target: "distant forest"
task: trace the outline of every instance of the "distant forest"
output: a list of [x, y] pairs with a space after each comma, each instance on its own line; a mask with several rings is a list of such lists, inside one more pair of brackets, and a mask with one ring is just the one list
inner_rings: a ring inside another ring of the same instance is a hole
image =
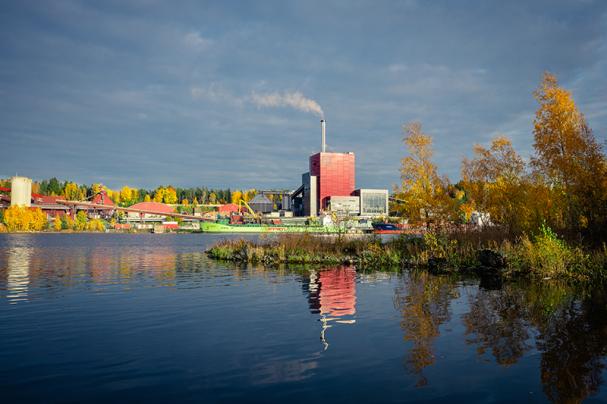
[[[40, 181], [32, 182], [32, 192], [38, 194], [64, 197], [68, 200], [85, 200], [90, 199], [101, 190], [105, 190], [107, 194], [113, 201], [121, 206], [129, 206], [138, 202], [149, 201], [161, 202], [169, 204], [181, 204], [188, 205], [237, 203], [241, 200], [249, 201], [256, 195], [257, 191], [253, 189], [245, 190], [237, 190], [200, 187], [184, 188], [174, 187], [170, 185], [160, 186], [153, 190], [141, 188], [133, 188], [125, 186], [118, 190], [113, 190], [99, 183], [87, 185], [68, 181], [62, 181], [54, 177]], [[0, 187], [10, 187], [10, 179], [0, 180]]]

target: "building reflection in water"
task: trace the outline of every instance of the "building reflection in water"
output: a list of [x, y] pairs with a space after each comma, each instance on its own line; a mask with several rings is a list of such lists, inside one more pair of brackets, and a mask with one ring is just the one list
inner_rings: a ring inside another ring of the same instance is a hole
[[30, 267], [32, 252], [32, 247], [12, 247], [7, 250], [8, 255], [7, 260], [7, 298], [11, 303], [15, 303], [27, 300], [30, 281]]
[[320, 314], [321, 329], [320, 338], [323, 344], [325, 350], [329, 347], [329, 343], [327, 339], [327, 330], [335, 324], [354, 324], [356, 321], [355, 317], [356, 311], [356, 271], [355, 267], [342, 266], [318, 271], [310, 271], [308, 275], [303, 279], [303, 287], [304, 291], [307, 295], [310, 311], [314, 314]]
[[92, 251], [89, 257], [91, 270], [91, 275], [94, 283], [103, 284], [116, 282], [125, 283], [132, 281], [134, 277], [145, 275], [150, 276], [156, 280], [160, 286], [174, 286], [176, 276], [178, 255], [175, 250], [169, 247], [157, 247], [149, 250], [131, 249], [122, 250], [115, 256], [111, 256], [103, 249], [96, 249]]

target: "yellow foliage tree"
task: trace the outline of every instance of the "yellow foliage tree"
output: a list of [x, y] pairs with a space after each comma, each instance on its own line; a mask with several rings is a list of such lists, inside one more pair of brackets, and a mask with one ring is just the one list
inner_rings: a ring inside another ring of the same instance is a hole
[[442, 219], [451, 214], [450, 198], [447, 192], [448, 181], [438, 175], [437, 169], [432, 160], [432, 137], [423, 133], [420, 122], [413, 122], [403, 126], [405, 136], [403, 140], [408, 151], [409, 155], [401, 160], [401, 187], [397, 191], [397, 198], [405, 203], [400, 209], [409, 219], [426, 223], [432, 218]]
[[164, 197], [163, 195], [163, 200], [165, 204], [176, 204], [178, 200], [177, 196], [176, 191], [173, 187], [169, 186], [169, 187], [165, 188]]
[[237, 190], [236, 190], [231, 193], [231, 202], [234, 204], [238, 204], [243, 198], [243, 194], [241, 191]]
[[33, 222], [31, 230], [36, 231], [40, 231], [44, 230], [48, 228], [48, 220], [46, 214], [39, 208], [30, 209], [32, 217], [32, 222]]
[[131, 205], [137, 202], [139, 198], [139, 193], [137, 189], [131, 188], [128, 186], [123, 186], [120, 191], [120, 202], [124, 205], [130, 206]]
[[199, 201], [198, 201], [197, 197], [194, 197], [193, 202], [192, 200], [192, 205], [196, 207], [197, 206], [199, 205]]
[[61, 224], [65, 224], [61, 227], [63, 227], [67, 230], [73, 230], [76, 228], [75, 223], [72, 217], [71, 216], [66, 214], [62, 218], [63, 223]]
[[102, 184], [98, 183], [95, 183], [91, 185], [91, 190], [93, 194], [94, 195], [95, 195], [101, 192], [104, 188]]
[[101, 232], [105, 231], [105, 226], [101, 220], [97, 219], [92, 219], [94, 220], [90, 220], [86, 225], [86, 228], [88, 231]]
[[62, 230], [62, 222], [60, 217], [59, 216], [55, 216], [53, 219], [53, 228], [55, 231], [59, 231]]
[[189, 203], [188, 199], [184, 199], [181, 201], [181, 205], [188, 206], [189, 204]]
[[75, 225], [75, 229], [79, 231], [83, 231], [86, 230], [87, 226], [88, 218], [85, 212], [83, 211], [79, 211], [76, 215]]
[[[528, 225], [525, 221], [528, 215], [527, 206], [526, 182], [524, 177], [525, 171], [525, 165], [522, 159], [515, 151], [510, 140], [506, 137], [500, 136], [493, 139], [490, 148], [485, 148], [479, 144], [474, 146], [474, 156], [472, 160], [464, 159], [462, 166], [462, 177], [465, 189], [468, 191], [469, 201], [477, 209], [490, 215], [492, 221], [507, 226], [512, 231], [517, 232], [527, 229]], [[471, 204], [466, 204], [460, 207], [469, 210]], [[468, 211], [464, 211], [465, 215], [469, 218]]]
[[67, 182], [64, 188], [64, 192], [63, 193], [66, 200], [79, 200], [81, 195], [80, 189], [79, 189], [78, 185], [72, 182]]
[[12, 206], [4, 210], [3, 221], [8, 231], [40, 231], [45, 230], [48, 226], [48, 221], [46, 215], [38, 208], [32, 208], [17, 206]]
[[164, 199], [165, 192], [165, 188], [163, 187], [159, 187], [155, 190], [154, 194], [153, 201], [156, 202], [162, 203]]
[[246, 201], [244, 202], [248, 202], [251, 200], [256, 196], [257, 192], [257, 190], [255, 189], [248, 189], [250, 190], [242, 191], [242, 200]]
[[578, 111], [570, 92], [560, 87], [555, 76], [545, 72], [542, 82], [534, 95], [539, 104], [534, 121], [534, 147], [537, 155], [532, 161], [533, 166], [544, 178], [552, 190], [558, 195], [561, 202], [567, 229], [580, 229], [580, 223], [588, 222], [592, 225], [596, 225], [605, 220], [605, 187], [606, 162], [600, 146], [597, 142], [582, 113]]
[[151, 200], [151, 198], [149, 194], [146, 194], [144, 198], [144, 202], [150, 202]]

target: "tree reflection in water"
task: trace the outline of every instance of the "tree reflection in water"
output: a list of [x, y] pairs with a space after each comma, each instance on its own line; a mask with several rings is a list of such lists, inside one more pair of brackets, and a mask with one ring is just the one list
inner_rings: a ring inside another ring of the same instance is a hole
[[424, 368], [435, 363], [435, 358], [432, 347], [433, 341], [440, 335], [439, 326], [450, 319], [450, 312], [449, 308], [451, 300], [459, 296], [456, 286], [451, 279], [444, 277], [435, 277], [425, 272], [419, 273], [412, 273], [405, 275], [406, 280], [395, 292], [395, 306], [402, 314], [401, 327], [404, 332], [404, 341], [410, 341], [413, 345], [406, 359], [406, 367], [419, 376], [417, 386], [422, 386], [429, 383], [423, 373]]
[[[470, 343], [479, 344], [478, 352], [480, 356], [490, 349], [498, 364], [506, 366], [516, 363], [534, 344], [541, 353], [540, 373], [544, 392], [552, 402], [579, 402], [597, 392], [602, 382], [601, 374], [604, 368], [604, 357], [607, 352], [607, 301], [604, 293], [595, 292], [592, 296], [580, 296], [573, 290], [558, 283], [520, 285], [510, 284], [499, 290], [489, 291], [480, 289], [470, 302], [470, 311], [463, 318]], [[533, 342], [532, 335], [538, 335]]]
[[507, 287], [501, 290], [486, 290], [480, 289], [476, 295], [469, 304], [471, 310], [463, 316], [463, 321], [466, 327], [466, 334], [469, 335], [467, 342], [478, 345], [477, 354], [485, 355], [486, 350], [490, 349], [498, 364], [507, 366], [516, 363], [532, 346], [528, 341], [530, 337], [527, 308], [525, 302], [524, 291]]
[[541, 378], [545, 393], [550, 400], [558, 402], [578, 402], [597, 392], [602, 382], [601, 374], [604, 368], [604, 357], [607, 352], [607, 300], [602, 292], [582, 301], [571, 301], [556, 310], [549, 322], [542, 324], [540, 337], [538, 339], [538, 348], [542, 351], [541, 370]]

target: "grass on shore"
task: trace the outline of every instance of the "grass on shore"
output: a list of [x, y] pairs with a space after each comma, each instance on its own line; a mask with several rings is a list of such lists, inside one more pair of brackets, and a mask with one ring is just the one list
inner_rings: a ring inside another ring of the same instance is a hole
[[[283, 263], [290, 264], [354, 264], [363, 269], [389, 269], [426, 268], [433, 272], [444, 273], [474, 272], [479, 273], [497, 273], [509, 276], [527, 275], [545, 278], [556, 278], [579, 282], [603, 282], [607, 280], [607, 246], [597, 250], [589, 250], [582, 247], [569, 245], [548, 228], [543, 227], [535, 236], [524, 235], [510, 241], [498, 228], [488, 228], [481, 231], [433, 231], [425, 233], [422, 237], [401, 236], [382, 243], [380, 237], [370, 236], [353, 238], [320, 236], [308, 234], [287, 234], [269, 238], [263, 238], [256, 242], [244, 240], [224, 240], [210, 248], [207, 252], [210, 258], [242, 262], [261, 263], [268, 265]], [[488, 253], [490, 258], [489, 265], [485, 257]]]

